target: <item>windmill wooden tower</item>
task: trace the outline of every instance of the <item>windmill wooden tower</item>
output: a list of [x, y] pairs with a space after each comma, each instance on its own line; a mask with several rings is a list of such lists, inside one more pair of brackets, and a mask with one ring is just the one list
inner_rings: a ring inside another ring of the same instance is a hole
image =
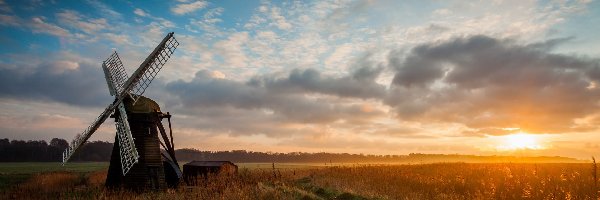
[[[174, 146], [169, 113], [162, 113], [157, 103], [150, 99], [142, 96], [149, 85], [179, 44], [174, 37], [174, 33], [170, 32], [150, 54], [129, 79], [116, 51], [102, 64], [110, 94], [116, 98], [88, 128], [74, 138], [63, 154], [63, 165], [67, 162], [77, 149], [85, 143], [107, 118], [114, 117], [116, 124], [116, 135], [106, 182], [106, 186], [111, 187], [122, 186], [126, 188], [142, 190], [147, 189], [162, 189], [168, 186], [176, 186], [182, 175], [174, 153]], [[168, 119], [170, 132], [168, 136], [161, 122], [164, 117]]]

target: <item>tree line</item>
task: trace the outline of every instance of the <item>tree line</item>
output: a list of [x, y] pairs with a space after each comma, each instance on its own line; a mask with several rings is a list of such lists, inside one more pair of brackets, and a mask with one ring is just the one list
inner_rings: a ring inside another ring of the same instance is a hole
[[[295, 152], [285, 153], [263, 152], [258, 152], [242, 150], [222, 151], [205, 151], [187, 148], [175, 150], [177, 160], [184, 162], [195, 160], [216, 161], [220, 161], [225, 160], [234, 162], [249, 163], [253, 162], [260, 163], [412, 163], [416, 164], [421, 163], [446, 162], [581, 162], [581, 160], [571, 158], [554, 156], [554, 157], [545, 156], [529, 157], [499, 156], [484, 156], [449, 154], [427, 154], [413, 153], [406, 155], [374, 155], [339, 153], [317, 153]], [[19, 140], [12, 140], [6, 139], [0, 139], [0, 162], [57, 162], [62, 161], [62, 152], [68, 147], [68, 143], [65, 139], [54, 138], [48, 143], [43, 140], [31, 140], [27, 141]], [[71, 158], [71, 161], [88, 161], [105, 162], [110, 161], [113, 143], [101, 141], [86, 142]]]
[[553, 163], [562, 162], [584, 162], [573, 158], [555, 156], [543, 156], [527, 157], [505, 156], [485, 156], [471, 155], [449, 154], [433, 154], [411, 153], [407, 155], [373, 155], [361, 154], [339, 153], [329, 153], [321, 152], [317, 153], [295, 152], [285, 153], [263, 152], [258, 152], [242, 150], [224, 151], [203, 151], [196, 149], [178, 149], [176, 152], [177, 159], [181, 161], [199, 160], [220, 161], [224, 160], [243, 163], [251, 163], [255, 162], [260, 163], [334, 163], [395, 163], [412, 164], [429, 163], [452, 162], [477, 162], [496, 163], [519, 162]]
[[[10, 141], [6, 138], [4, 139], [0, 139], [0, 162], [57, 162], [62, 161], [62, 152], [68, 147], [68, 143], [65, 139], [54, 138], [48, 143], [43, 140], [30, 140], [26, 141], [20, 140], [14, 140]], [[109, 161], [113, 144], [108, 142], [100, 141], [92, 141], [85, 144], [71, 157], [71, 161]]]

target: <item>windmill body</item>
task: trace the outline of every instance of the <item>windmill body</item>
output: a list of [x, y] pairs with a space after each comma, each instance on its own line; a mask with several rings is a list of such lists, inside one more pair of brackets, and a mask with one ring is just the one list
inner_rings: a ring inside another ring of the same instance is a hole
[[[124, 100], [126, 113], [135, 147], [139, 155], [137, 163], [133, 165], [125, 175], [122, 174], [119, 140], [116, 135], [112, 152], [109, 169], [106, 180], [106, 187], [124, 187], [130, 189], [140, 190], [147, 189], [160, 189], [164, 188], [168, 185], [172, 185], [177, 183], [171, 183], [167, 184], [165, 176], [165, 169], [171, 165], [165, 165], [161, 156], [159, 134], [161, 134], [158, 128], [159, 124], [163, 118], [167, 116], [165, 113], [160, 112], [160, 107], [152, 100], [142, 96], [138, 100], [134, 106], [130, 98]], [[118, 112], [113, 115], [116, 123], [119, 123], [121, 113]]]
[[[110, 94], [116, 98], [88, 128], [74, 138], [63, 154], [63, 164], [65, 164], [77, 149], [86, 142], [89, 138], [107, 118], [114, 117], [116, 126], [116, 134], [106, 184], [110, 187], [123, 187], [133, 189], [162, 189], [168, 186], [176, 186], [182, 176], [174, 152], [174, 145], [170, 123], [170, 114], [161, 112], [160, 108], [156, 102], [142, 95], [179, 44], [174, 38], [173, 33], [169, 33], [129, 78], [117, 53], [113, 53], [102, 65]], [[164, 118], [168, 119], [170, 133], [168, 136], [162, 122]]]

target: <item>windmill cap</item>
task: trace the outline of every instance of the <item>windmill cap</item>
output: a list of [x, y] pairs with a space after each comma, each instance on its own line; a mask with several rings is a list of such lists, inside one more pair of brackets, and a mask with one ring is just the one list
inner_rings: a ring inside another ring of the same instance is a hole
[[156, 102], [149, 98], [143, 96], [139, 96], [141, 97], [135, 102], [135, 105], [132, 105], [132, 101], [129, 98], [124, 101], [126, 110], [129, 112], [134, 113], [144, 113], [161, 112], [161, 110], [159, 106]]

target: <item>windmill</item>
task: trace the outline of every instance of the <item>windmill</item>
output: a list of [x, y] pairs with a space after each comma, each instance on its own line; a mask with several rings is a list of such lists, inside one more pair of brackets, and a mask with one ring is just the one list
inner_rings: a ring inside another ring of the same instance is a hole
[[[121, 186], [133, 189], [161, 189], [167, 186], [176, 186], [182, 175], [175, 157], [174, 146], [169, 113], [162, 113], [157, 103], [150, 99], [142, 96], [151, 82], [164, 65], [179, 44], [171, 31], [149, 55], [129, 79], [116, 51], [106, 60], [102, 64], [103, 69], [110, 93], [115, 99], [90, 126], [72, 140], [69, 146], [63, 153], [63, 166], [78, 149], [82, 146], [107, 118], [111, 117], [115, 118], [116, 134], [106, 181], [106, 187]], [[169, 122], [170, 138], [166, 133], [165, 129], [161, 122], [166, 117]], [[158, 138], [159, 132], [163, 141]], [[161, 152], [160, 146], [164, 148]]]

